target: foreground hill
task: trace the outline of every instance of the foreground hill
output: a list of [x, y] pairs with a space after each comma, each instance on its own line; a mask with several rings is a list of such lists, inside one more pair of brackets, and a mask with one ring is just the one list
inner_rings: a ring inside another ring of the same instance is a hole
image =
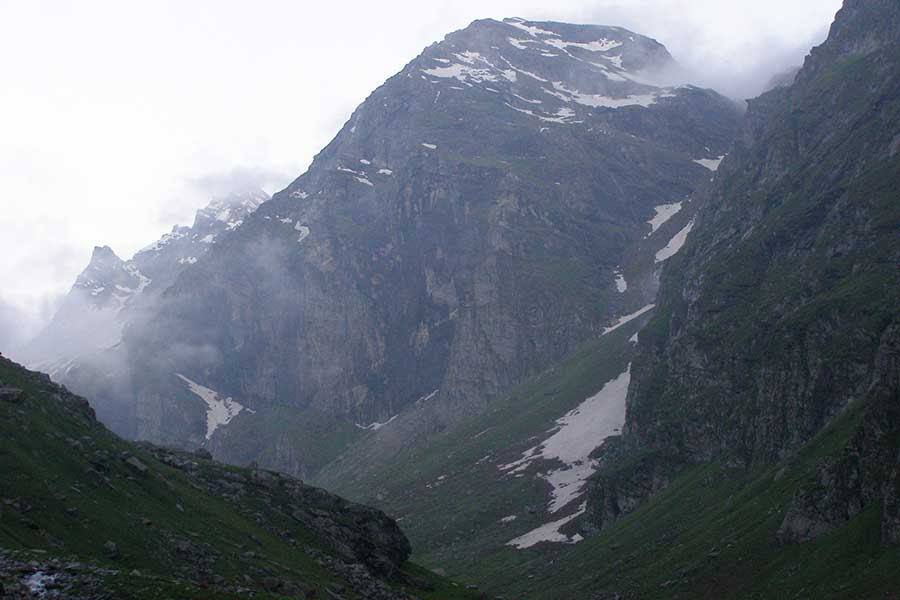
[[0, 356], [0, 595], [7, 597], [76, 598], [205, 598], [278, 597], [369, 599], [466, 598], [471, 596], [407, 562], [411, 546], [395, 523], [379, 511], [345, 501], [292, 478], [267, 471], [229, 467], [210, 461], [208, 454], [191, 454], [123, 441], [97, 422], [86, 400]]

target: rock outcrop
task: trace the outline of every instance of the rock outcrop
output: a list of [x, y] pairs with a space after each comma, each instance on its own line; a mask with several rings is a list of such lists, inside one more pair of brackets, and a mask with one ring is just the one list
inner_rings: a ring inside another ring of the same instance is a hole
[[[849, 0], [838, 14], [827, 41], [811, 53], [793, 85], [773, 90], [751, 102], [741, 135], [722, 165], [715, 186], [705, 194], [688, 245], [664, 270], [659, 308], [639, 339], [623, 441], [633, 453], [666, 452], [676, 460], [669, 473], [685, 465], [719, 460], [741, 468], [787, 460], [828, 425], [853, 410], [863, 415], [848, 447], [824, 460], [817, 481], [797, 496], [782, 528], [782, 539], [809, 539], [831, 529], [876, 502], [885, 501], [885, 539], [891, 539], [895, 479], [898, 382], [896, 376], [900, 248], [898, 238], [900, 174], [900, 5], [874, 0]], [[600, 477], [589, 505], [597, 526], [609, 523], [607, 505], [620, 489]]]

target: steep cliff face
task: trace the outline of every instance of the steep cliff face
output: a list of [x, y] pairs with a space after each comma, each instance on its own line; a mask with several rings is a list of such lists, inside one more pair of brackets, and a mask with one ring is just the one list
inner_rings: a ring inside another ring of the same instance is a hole
[[407, 438], [443, 428], [482, 409], [492, 397], [599, 333], [612, 318], [645, 306], [656, 290], [655, 255], [689, 220], [694, 208], [684, 198], [705, 182], [736, 131], [736, 107], [712, 91], [653, 83], [674, 61], [659, 43], [619, 28], [511, 21], [479, 21], [430, 47], [376, 91], [359, 108], [307, 171], [177, 279], [156, 311], [146, 313], [124, 336], [137, 398], [137, 436], [183, 444], [203, 442], [204, 404], [177, 374], [257, 412], [243, 412], [209, 441], [215, 451], [232, 460], [250, 460], [252, 445], [268, 464], [301, 473], [311, 465], [299, 440], [310, 439], [310, 422], [330, 419], [373, 429], [420, 401], [434, 410], [396, 437]]
[[[794, 516], [785, 521], [784, 538], [808, 538], [848, 519], [874, 501], [893, 502], [889, 483], [896, 458], [897, 347], [900, 247], [897, 236], [900, 215], [900, 43], [900, 4], [875, 0], [848, 0], [836, 19], [827, 42], [813, 50], [792, 86], [776, 89], [751, 102], [743, 130], [704, 201], [689, 243], [664, 271], [659, 308], [641, 336], [634, 365], [623, 444], [634, 462], [629, 470], [598, 479], [591, 506], [597, 523], [606, 524], [655, 490], [631, 494], [633, 481], [655, 473], [657, 490], [680, 465], [721, 460], [740, 467], [787, 459], [842, 412], [863, 406], [859, 433], [844, 454], [822, 468], [819, 488], [798, 499]], [[613, 501], [622, 493], [628, 502]]]

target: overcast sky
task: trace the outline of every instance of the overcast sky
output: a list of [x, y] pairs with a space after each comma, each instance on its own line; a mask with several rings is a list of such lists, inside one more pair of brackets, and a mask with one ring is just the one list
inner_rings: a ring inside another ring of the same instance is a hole
[[737, 97], [751, 97], [773, 73], [800, 62], [810, 47], [822, 41], [841, 0], [480, 0], [476, 2], [403, 0], [323, 2], [284, 0], [144, 0], [0, 0], [0, 257], [0, 352], [41, 325], [87, 262], [94, 245], [110, 245], [124, 259], [178, 223], [187, 224], [212, 191], [236, 180], [258, 182], [272, 193], [300, 174], [367, 94], [434, 41], [478, 18], [516, 16], [531, 19], [620, 25], [655, 38], [696, 75], [696, 81]]

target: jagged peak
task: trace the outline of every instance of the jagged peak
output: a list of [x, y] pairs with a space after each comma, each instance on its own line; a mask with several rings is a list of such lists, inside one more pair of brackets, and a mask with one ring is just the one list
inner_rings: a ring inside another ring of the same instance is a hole
[[243, 218], [254, 211], [264, 202], [269, 199], [269, 195], [264, 191], [258, 190], [235, 192], [212, 200], [203, 208], [197, 211], [193, 227], [196, 229], [209, 220], [225, 223], [227, 229], [233, 229], [238, 226]]
[[95, 246], [92, 252], [91, 262], [98, 261], [106, 261], [114, 259], [115, 260], [122, 261], [109, 245], [104, 245], [102, 246]]
[[598, 109], [614, 109], [637, 106], [646, 108], [679, 94], [679, 88], [670, 84], [679, 66], [664, 47], [654, 40], [619, 27], [526, 21], [518, 18], [501, 20], [477, 20], [464, 29], [448, 34], [442, 41], [429, 47], [404, 70], [405, 77], [424, 81], [450, 93], [474, 89], [495, 94], [508, 109], [551, 124], [569, 124], [585, 122], [588, 113]]
[[864, 56], [885, 48], [896, 47], [900, 34], [900, 4], [895, 0], [845, 0], [843, 6], [837, 13], [826, 41], [812, 50], [798, 76], [799, 79], [811, 78], [823, 68], [835, 62], [854, 56]]
[[508, 42], [520, 50], [529, 50], [546, 58], [557, 57], [567, 58], [589, 63], [595, 60], [601, 61], [616, 56], [632, 63], [629, 68], [636, 70], [671, 68], [675, 63], [665, 46], [653, 39], [619, 26], [588, 24], [577, 24], [549, 21], [529, 21], [516, 16], [499, 21], [492, 19], [476, 20], [465, 28], [447, 35], [444, 40], [435, 46], [460, 44], [483, 48], [492, 46], [497, 51], [504, 47], [496, 42]]

